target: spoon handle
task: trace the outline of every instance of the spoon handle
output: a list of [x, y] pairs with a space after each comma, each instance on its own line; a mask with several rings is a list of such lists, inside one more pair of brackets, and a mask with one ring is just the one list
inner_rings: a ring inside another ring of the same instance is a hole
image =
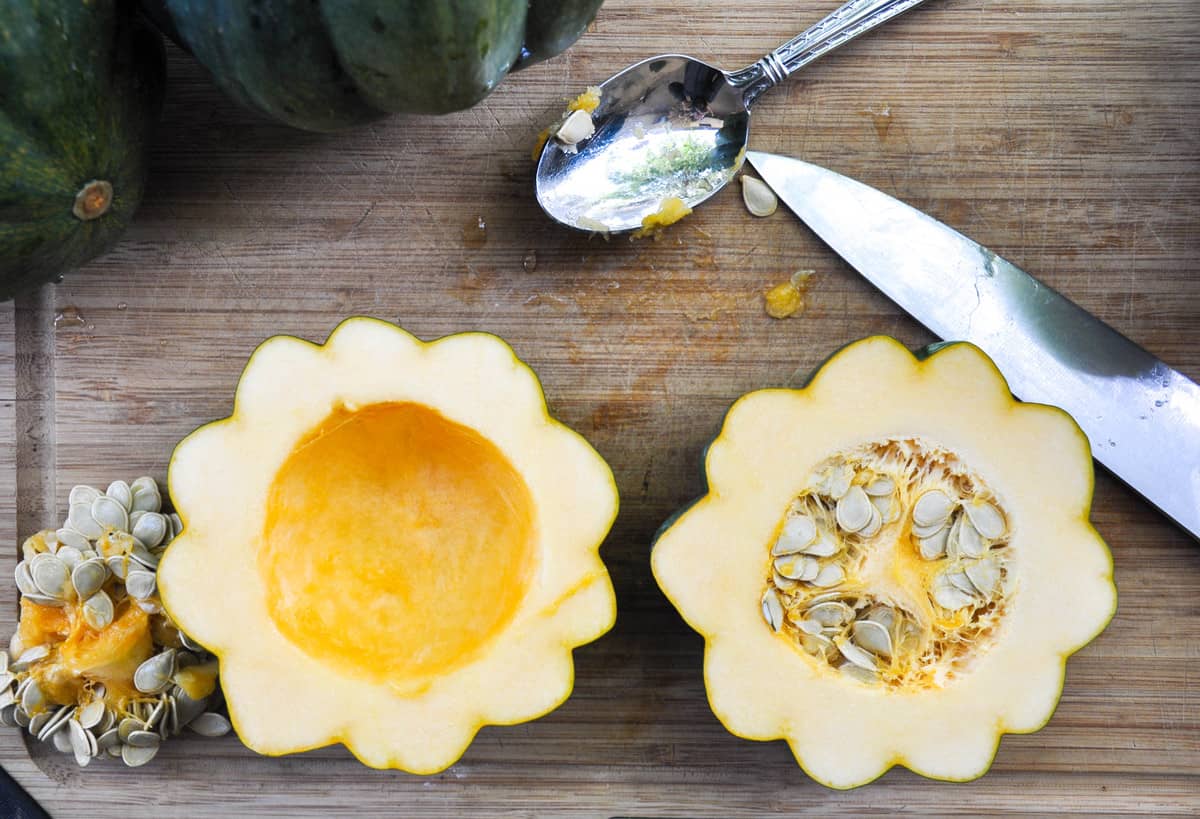
[[759, 96], [814, 60], [925, 1], [923, 0], [849, 0], [840, 7], [793, 39], [787, 42], [752, 65], [729, 75], [730, 84], [742, 88], [744, 104], [748, 108]]

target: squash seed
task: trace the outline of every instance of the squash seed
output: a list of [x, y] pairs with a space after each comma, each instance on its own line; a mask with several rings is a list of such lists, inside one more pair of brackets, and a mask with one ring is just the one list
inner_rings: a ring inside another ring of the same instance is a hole
[[778, 208], [778, 198], [772, 189], [762, 180], [743, 174], [740, 178], [742, 186], [742, 194], [744, 203], [751, 214], [757, 217], [766, 217], [772, 215]]
[[913, 508], [913, 519], [915, 524], [922, 526], [927, 526], [944, 523], [948, 517], [953, 507], [952, 501], [944, 491], [934, 489], [925, 493], [918, 499]]
[[115, 611], [112, 599], [103, 591], [99, 591], [85, 601], [82, 607], [82, 614], [85, 621], [95, 630], [101, 631], [113, 622]]
[[885, 475], [876, 478], [864, 487], [867, 494], [873, 497], [889, 497], [895, 492], [896, 484], [894, 479]]
[[804, 553], [816, 557], [830, 557], [838, 553], [841, 547], [837, 540], [832, 537], [828, 532], [822, 530], [816, 540], [804, 549]]
[[117, 729], [111, 729], [101, 734], [97, 738], [97, 747], [98, 751], [106, 751], [114, 746], [119, 744], [120, 740]]
[[809, 635], [818, 635], [823, 633], [823, 627], [819, 621], [812, 619], [802, 619], [796, 622], [797, 628], [802, 632]]
[[[57, 751], [64, 753], [71, 753], [72, 749], [69, 730], [57, 730], [49, 737]], [[66, 724], [65, 721], [61, 727], [65, 728]]]
[[121, 480], [117, 480], [110, 484], [105, 493], [106, 496], [118, 502], [127, 511], [131, 510], [133, 494], [129, 484]]
[[159, 750], [159, 745], [141, 747], [133, 746], [126, 744], [120, 746], [120, 755], [124, 763], [129, 767], [139, 767], [146, 764], [152, 760]]
[[73, 506], [77, 504], [85, 504], [90, 508], [91, 504], [103, 494], [97, 489], [93, 487], [84, 485], [78, 485], [71, 489], [69, 495], [69, 506]]
[[919, 549], [921, 557], [926, 560], [933, 560], [943, 556], [946, 552], [950, 529], [943, 527], [931, 536], [918, 538]]
[[815, 522], [810, 516], [802, 514], [788, 516], [781, 533], [772, 550], [772, 555], [784, 555], [798, 553], [814, 542], [817, 537], [817, 530]]
[[16, 586], [22, 595], [38, 594], [39, 591], [33, 580], [26, 561], [23, 560], [17, 563], [14, 573]]
[[97, 700], [78, 708], [78, 713], [76, 718], [82, 727], [90, 730], [100, 724], [106, 713], [106, 707], [104, 702]]
[[963, 504], [964, 511], [971, 523], [981, 536], [990, 540], [1000, 539], [1006, 533], [1006, 527], [1004, 516], [992, 502], [973, 500]]
[[171, 678], [174, 673], [174, 665], [175, 653], [173, 649], [167, 649], [162, 652], [149, 658], [138, 666], [134, 673], [133, 682], [136, 689], [142, 693], [155, 694], [165, 689], [171, 682]]
[[852, 631], [854, 643], [863, 649], [883, 658], [890, 658], [892, 654], [892, 642], [890, 634], [887, 628], [879, 623], [869, 619], [857, 620], [853, 625]]
[[54, 736], [58, 732], [67, 727], [67, 723], [71, 718], [76, 710], [74, 706], [65, 705], [52, 714], [46, 712], [46, 719], [41, 722], [40, 727], [32, 718], [28, 727], [31, 734], [35, 735], [40, 741], [46, 741]]
[[92, 519], [98, 526], [110, 529], [128, 531], [129, 523], [129, 518], [127, 509], [119, 500], [105, 495], [96, 499], [89, 510]]
[[146, 600], [152, 597], [156, 592], [156, 575], [152, 572], [139, 569], [131, 569], [127, 574], [125, 580], [126, 590], [130, 597], [139, 600]]
[[1001, 578], [1000, 571], [995, 560], [991, 558], [985, 558], [969, 565], [965, 568], [964, 572], [974, 588], [988, 599], [992, 598], [999, 589]]
[[169, 524], [164, 516], [156, 512], [145, 512], [135, 522], [132, 529], [132, 535], [148, 548], [152, 549], [160, 544], [166, 536], [169, 529]]
[[774, 569], [785, 578], [800, 581], [810, 580], [817, 576], [820, 567], [815, 559], [804, 555], [790, 555], [774, 559]]
[[105, 532], [104, 527], [100, 525], [92, 515], [91, 509], [94, 503], [100, 501], [99, 497], [91, 503], [72, 503], [70, 509], [67, 521], [67, 527], [77, 532], [82, 536], [89, 539], [95, 539], [103, 536]]
[[72, 571], [71, 580], [77, 596], [81, 599], [87, 599], [100, 590], [109, 575], [108, 569], [104, 562], [97, 557], [80, 562]]
[[869, 512], [869, 520], [866, 526], [860, 529], [857, 533], [860, 537], [867, 538], [871, 538], [878, 534], [882, 527], [883, 523], [883, 518], [881, 514], [872, 502]]
[[828, 565], [821, 568], [820, 571], [811, 582], [817, 587], [826, 588], [836, 585], [844, 580], [845, 572], [839, 565]]
[[34, 715], [30, 718], [29, 733], [39, 738], [45, 727], [55, 714], [49, 711], [44, 711]]
[[789, 591], [794, 589], [799, 586], [799, 581], [795, 579], [785, 577], [779, 574], [778, 570], [773, 570], [773, 581], [776, 588], [782, 591]]
[[194, 732], [207, 737], [218, 737], [227, 734], [231, 729], [231, 724], [226, 718], [216, 712], [206, 712], [192, 720], [188, 728]]
[[130, 733], [126, 741], [128, 745], [135, 747], [156, 747], [161, 743], [161, 738], [157, 732], [145, 730], [135, 730]]
[[947, 548], [948, 553], [954, 556], [964, 556], [972, 558], [979, 558], [988, 546], [983, 540], [967, 515], [959, 515], [950, 530]]
[[874, 672], [848, 662], [839, 667], [839, 671], [844, 675], [863, 683], [872, 684], [879, 682], [879, 676]]
[[845, 604], [837, 601], [826, 601], [813, 606], [808, 612], [807, 616], [824, 626], [840, 626], [850, 621], [853, 617], [853, 610]]
[[29, 568], [31, 577], [35, 586], [43, 595], [58, 599], [64, 599], [66, 594], [66, 586], [70, 575], [70, 571], [66, 564], [54, 555], [47, 553], [38, 554], [30, 563]]
[[869, 524], [874, 510], [865, 491], [860, 486], [850, 486], [842, 497], [838, 499], [836, 507], [836, 518], [839, 526], [850, 532], [858, 532]]
[[953, 583], [944, 573], [936, 578], [932, 591], [932, 596], [935, 603], [942, 608], [951, 611], [957, 611], [971, 605], [974, 601], [973, 595], [958, 588]]
[[779, 632], [783, 622], [783, 606], [776, 592], [772, 589], [768, 589], [764, 594], [762, 600], [761, 605], [764, 618], [774, 632]]
[[78, 549], [82, 552], [88, 550], [91, 545], [91, 541], [80, 533], [72, 529], [63, 527], [55, 532], [58, 541], [61, 546], [72, 546]]
[[859, 667], [873, 672], [878, 668], [876, 659], [873, 655], [859, 647], [849, 640], [839, 636], [832, 641], [846, 660]]
[[87, 766], [98, 750], [95, 738], [75, 720], [71, 719], [67, 723], [71, 748], [74, 754], [77, 764], [81, 767]]
[[591, 113], [580, 109], [572, 112], [557, 130], [554, 135], [556, 140], [563, 144], [568, 153], [572, 153], [578, 144], [594, 135], [595, 129]]

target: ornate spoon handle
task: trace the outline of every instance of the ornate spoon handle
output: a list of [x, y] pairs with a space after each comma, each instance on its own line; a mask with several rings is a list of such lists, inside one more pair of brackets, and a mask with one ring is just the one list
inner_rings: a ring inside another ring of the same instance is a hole
[[785, 43], [752, 65], [729, 75], [730, 83], [743, 89], [743, 99], [747, 108], [765, 91], [780, 83], [792, 74], [816, 59], [918, 5], [925, 0], [850, 0], [793, 39]]

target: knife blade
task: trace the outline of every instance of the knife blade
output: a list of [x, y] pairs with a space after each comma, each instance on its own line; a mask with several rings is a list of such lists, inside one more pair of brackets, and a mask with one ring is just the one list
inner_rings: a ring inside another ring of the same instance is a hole
[[942, 339], [970, 341], [992, 357], [1017, 397], [1059, 407], [1071, 414], [1089, 438], [1094, 457], [1193, 536], [1200, 539], [1200, 387], [1062, 295], [984, 247], [924, 213], [862, 183], [807, 162], [760, 152], [747, 152], [747, 159], [786, 205], [829, 246], [884, 293]]

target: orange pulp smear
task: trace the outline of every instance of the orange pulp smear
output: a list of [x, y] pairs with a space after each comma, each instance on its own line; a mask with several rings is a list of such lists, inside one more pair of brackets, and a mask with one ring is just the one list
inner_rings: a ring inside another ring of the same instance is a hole
[[675, 223], [692, 213], [692, 209], [687, 206], [679, 197], [669, 197], [661, 201], [658, 211], [643, 218], [642, 227], [632, 234], [632, 238], [643, 238], [649, 236], [655, 236], [665, 227]]
[[290, 455], [272, 482], [258, 566], [271, 616], [284, 636], [312, 657], [352, 676], [403, 686], [451, 671], [469, 662], [511, 621], [530, 584], [535, 564], [534, 502], [522, 477], [496, 446], [473, 430], [419, 404], [395, 402], [333, 411]]

